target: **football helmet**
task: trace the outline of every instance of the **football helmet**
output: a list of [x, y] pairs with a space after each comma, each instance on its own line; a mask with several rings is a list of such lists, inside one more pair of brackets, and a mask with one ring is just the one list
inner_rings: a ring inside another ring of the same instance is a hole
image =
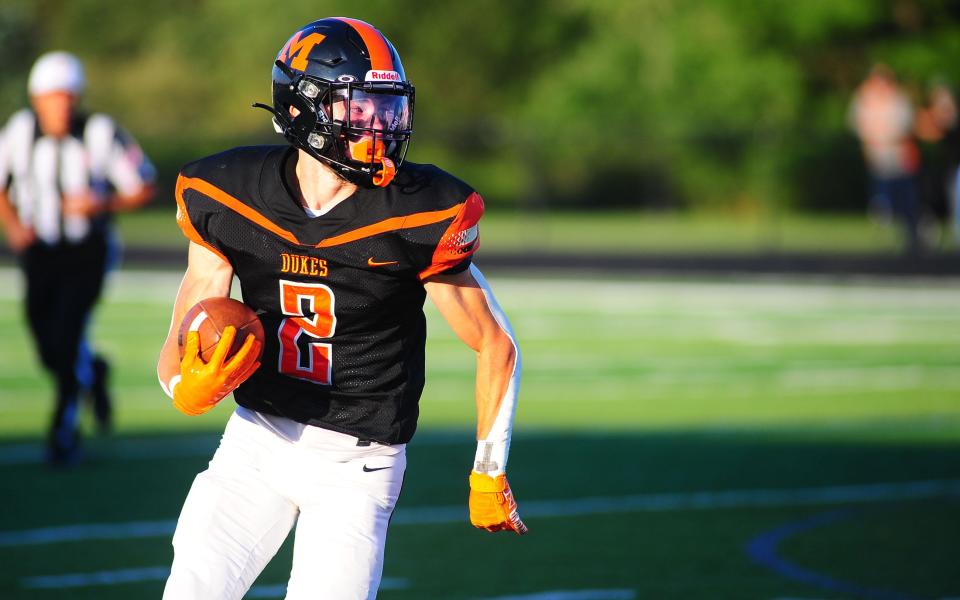
[[397, 50], [384, 35], [366, 22], [347, 18], [326, 18], [309, 24], [294, 33], [278, 53], [272, 72], [273, 107], [256, 104], [273, 112], [275, 129], [293, 145], [328, 165], [349, 181], [366, 186], [387, 187], [404, 160], [412, 131], [414, 104], [414, 86], [407, 80]]

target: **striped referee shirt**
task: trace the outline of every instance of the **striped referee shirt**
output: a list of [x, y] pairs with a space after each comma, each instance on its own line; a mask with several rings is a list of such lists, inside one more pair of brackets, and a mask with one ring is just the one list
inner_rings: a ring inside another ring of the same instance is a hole
[[21, 222], [33, 228], [39, 240], [52, 245], [61, 241], [78, 242], [93, 234], [105, 234], [108, 214], [103, 213], [90, 217], [63, 214], [61, 209], [64, 196], [90, 192], [102, 202], [107, 202], [113, 192], [123, 195], [135, 194], [143, 185], [153, 183], [156, 171], [135, 140], [106, 115], [96, 114], [74, 118], [69, 135], [59, 139], [43, 135], [31, 110], [25, 108], [12, 116], [0, 134], [0, 185], [8, 194]]

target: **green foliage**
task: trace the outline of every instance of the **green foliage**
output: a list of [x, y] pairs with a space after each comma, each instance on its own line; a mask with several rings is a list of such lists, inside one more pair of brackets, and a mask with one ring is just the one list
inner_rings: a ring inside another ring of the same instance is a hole
[[35, 45], [37, 34], [36, 26], [25, 2], [14, 2], [0, 6], [0, 107], [9, 108], [11, 112], [22, 103], [26, 95], [25, 86], [29, 66], [28, 59], [36, 53]]
[[771, 213], [795, 206], [823, 209], [861, 207], [863, 186], [859, 155], [844, 122], [848, 98], [871, 63], [884, 60], [897, 70], [919, 101], [931, 77], [949, 78], [960, 61], [960, 12], [948, 1], [807, 0], [803, 2], [732, 0], [560, 0], [488, 0], [475, 3], [370, 1], [360, 4], [337, 0], [321, 3], [291, 0], [280, 5], [249, 0], [180, 0], [132, 3], [115, 0], [14, 0], [0, 9], [0, 112], [8, 114], [23, 104], [26, 71], [37, 52], [60, 47], [74, 51], [86, 61], [91, 82], [87, 105], [117, 115], [159, 160], [162, 176], [170, 181], [179, 165], [214, 146], [275, 141], [266, 113], [250, 109], [251, 102], [268, 100], [270, 60], [294, 29], [320, 16], [346, 14], [372, 22], [394, 41], [418, 90], [417, 132], [410, 159], [439, 163], [481, 188], [492, 202], [515, 202], [530, 206], [563, 204], [691, 207]]

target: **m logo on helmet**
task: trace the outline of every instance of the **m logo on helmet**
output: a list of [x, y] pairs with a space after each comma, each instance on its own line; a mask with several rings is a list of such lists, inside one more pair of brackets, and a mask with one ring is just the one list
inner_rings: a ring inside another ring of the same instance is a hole
[[310, 34], [301, 40], [302, 31], [298, 31], [286, 44], [279, 53], [278, 59], [289, 65], [292, 69], [305, 71], [307, 66], [307, 59], [313, 48], [324, 40], [326, 36], [316, 32]]

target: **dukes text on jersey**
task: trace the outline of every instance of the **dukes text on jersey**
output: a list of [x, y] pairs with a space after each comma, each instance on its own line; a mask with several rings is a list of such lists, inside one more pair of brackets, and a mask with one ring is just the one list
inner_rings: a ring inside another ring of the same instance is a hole
[[310, 256], [281, 253], [281, 272], [285, 273], [318, 277], [326, 277], [328, 274], [327, 260]]

